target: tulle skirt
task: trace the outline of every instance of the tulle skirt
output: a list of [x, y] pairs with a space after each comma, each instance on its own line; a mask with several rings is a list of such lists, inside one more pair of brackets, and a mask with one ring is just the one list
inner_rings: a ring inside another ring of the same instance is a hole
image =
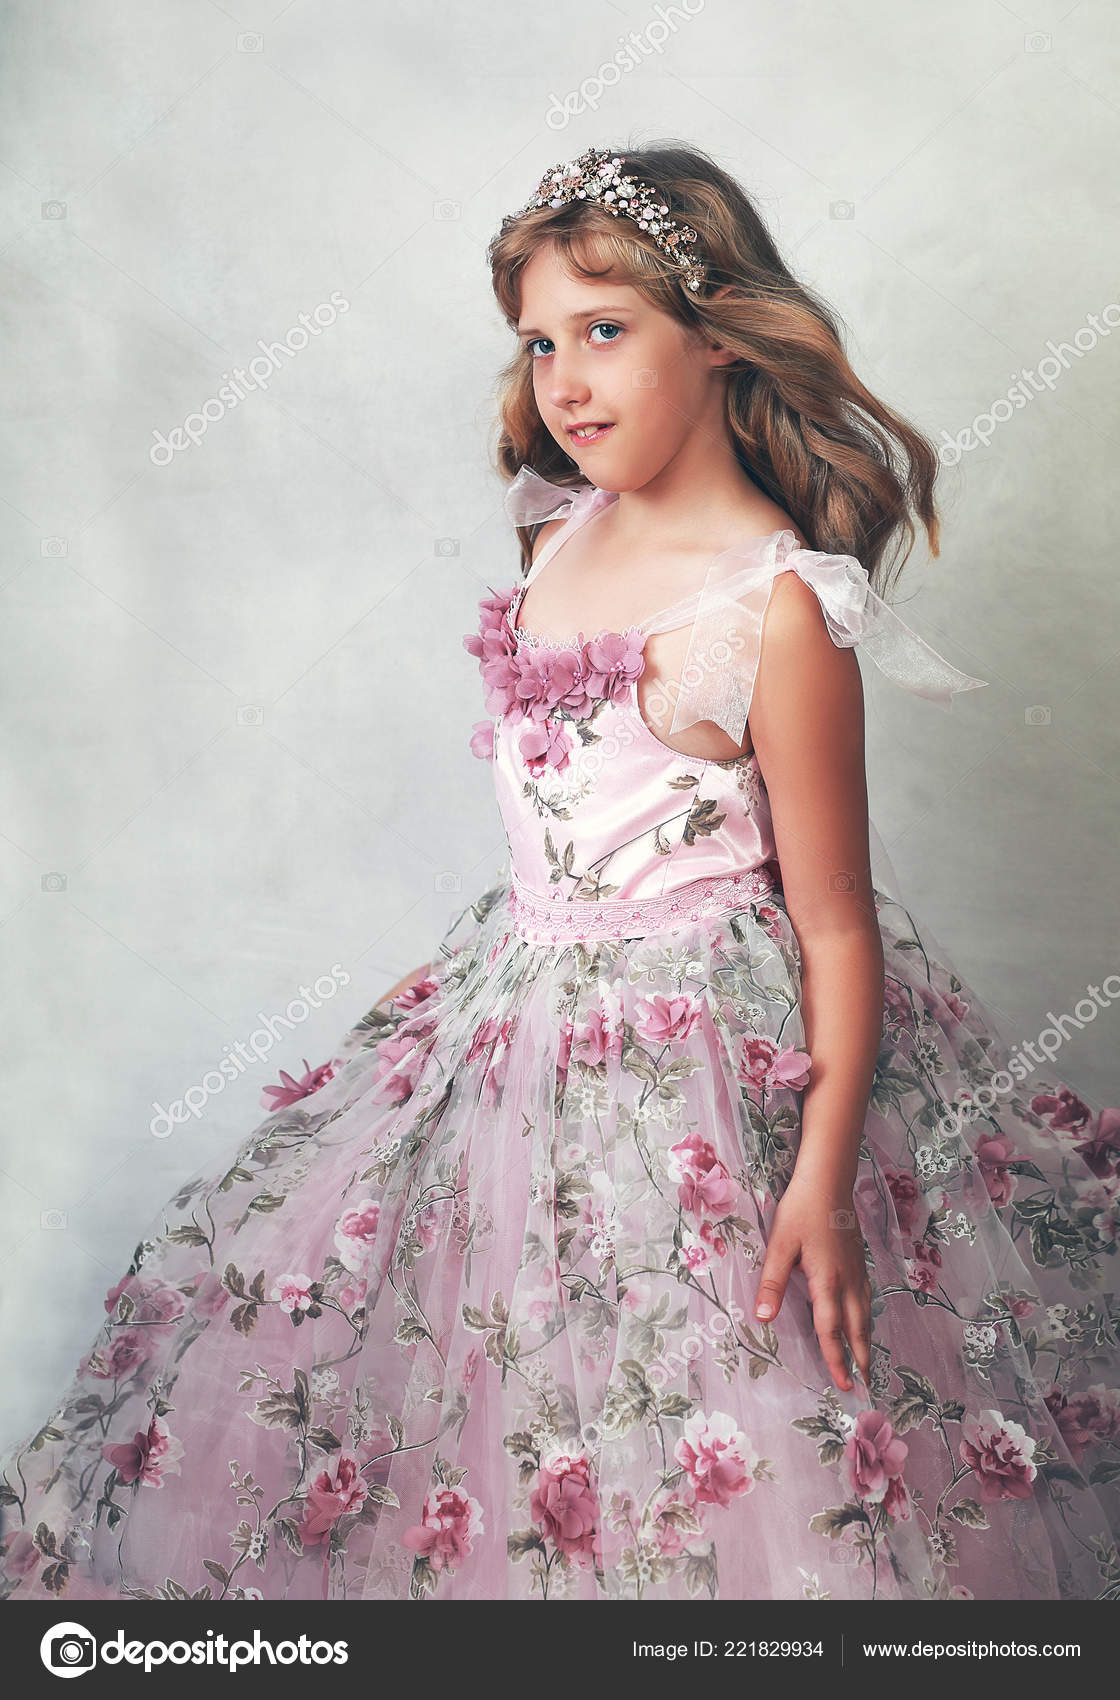
[[797, 1155], [805, 1064], [798, 944], [779, 893], [674, 931], [587, 943], [532, 945], [511, 927], [507, 871], [451, 925], [425, 975], [399, 1000], [372, 1009], [256, 1129], [221, 1172], [196, 1176], [167, 1204], [105, 1300], [106, 1322], [55, 1411], [3, 1464], [0, 1581], [7, 1598], [748, 1599], [1116, 1598], [1119, 1594], [1120, 1352], [1116, 1330], [1117, 1111], [1092, 1114], [1068, 1086], [1044, 1074], [1023, 1082], [989, 1016], [896, 901], [878, 894], [886, 964], [883, 1038], [854, 1197], [873, 1287], [873, 1380], [841, 1393], [826, 1370], [799, 1268], [772, 1325], [755, 1320], [755, 1295], [772, 1221]]

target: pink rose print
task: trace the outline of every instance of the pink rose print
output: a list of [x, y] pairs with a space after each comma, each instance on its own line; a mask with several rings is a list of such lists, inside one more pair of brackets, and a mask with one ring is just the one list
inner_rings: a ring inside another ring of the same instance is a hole
[[485, 720], [474, 723], [469, 744], [472, 753], [480, 759], [494, 760], [494, 741], [495, 725], [493, 720]]
[[682, 1237], [682, 1244], [680, 1250], [680, 1259], [693, 1274], [702, 1272], [711, 1260], [711, 1253], [703, 1239], [689, 1231], [685, 1231]]
[[1092, 1224], [1101, 1242], [1106, 1244], [1114, 1242], [1120, 1237], [1120, 1215], [1117, 1208], [1117, 1202], [1120, 1197], [1120, 1175], [1110, 1175], [1104, 1178], [1074, 1184], [1080, 1206], [1093, 1211]]
[[624, 1035], [616, 1020], [611, 1020], [603, 1009], [597, 1009], [590, 1014], [587, 1021], [575, 1027], [572, 1042], [572, 1052], [579, 1060], [594, 1066], [601, 1066], [608, 1058], [621, 1056]]
[[30, 1534], [23, 1530], [18, 1530], [9, 1541], [5, 1550], [5, 1563], [7, 1568], [13, 1575], [24, 1576], [31, 1574], [40, 1562], [40, 1554]]
[[911, 1234], [916, 1227], [922, 1202], [921, 1190], [913, 1174], [887, 1168], [884, 1174], [900, 1229], [905, 1234]]
[[895, 1522], [909, 1522], [912, 1517], [912, 1504], [907, 1487], [901, 1475], [891, 1478], [881, 1503], [886, 1514]]
[[590, 1482], [590, 1467], [585, 1454], [573, 1455], [558, 1453], [541, 1463], [530, 1497], [530, 1515], [557, 1549], [582, 1568], [595, 1564], [601, 1559], [601, 1539], [598, 1529], [598, 1504]]
[[265, 1087], [260, 1100], [261, 1105], [271, 1112], [289, 1107], [315, 1092], [333, 1077], [334, 1071], [330, 1061], [312, 1070], [304, 1057], [304, 1074], [298, 1081], [284, 1070], [279, 1071], [281, 1084]]
[[569, 1017], [564, 1016], [560, 1026], [556, 1065], [557, 1076], [561, 1083], [566, 1082], [575, 1034], [575, 1027]]
[[583, 650], [587, 691], [595, 697], [614, 702], [625, 700], [633, 681], [640, 677], [644, 667], [645, 635], [635, 628], [623, 634], [607, 633], [586, 643]]
[[380, 1212], [380, 1204], [367, 1196], [344, 1211], [336, 1223], [334, 1237], [340, 1260], [345, 1268], [355, 1275], [365, 1273], [376, 1234]]
[[1120, 1166], [1120, 1110], [1113, 1108], [1104, 1108], [1100, 1113], [1096, 1129], [1090, 1138], [1073, 1147], [1082, 1156], [1092, 1173], [1099, 1178], [1104, 1179], [1116, 1174]]
[[727, 1242], [714, 1223], [709, 1221], [705, 1221], [700, 1224], [699, 1233], [700, 1240], [707, 1245], [709, 1249], [719, 1257], [727, 1255]]
[[306, 1505], [299, 1532], [305, 1544], [316, 1545], [329, 1538], [331, 1530], [341, 1517], [359, 1511], [367, 1498], [367, 1485], [361, 1474], [358, 1457], [352, 1452], [342, 1449], [320, 1473], [314, 1477], [308, 1489]]
[[411, 1095], [423, 1065], [423, 1054], [418, 1045], [422, 1033], [410, 1025], [399, 1029], [396, 1034], [383, 1039], [377, 1044], [377, 1063], [375, 1080], [389, 1082], [393, 1102], [401, 1103]]
[[414, 1008], [428, 999], [438, 988], [438, 980], [432, 976], [424, 976], [414, 981], [409, 987], [395, 997], [392, 1001], [396, 1007], [407, 1009]]
[[730, 1213], [739, 1196], [739, 1188], [709, 1142], [704, 1141], [695, 1129], [684, 1140], [670, 1148], [665, 1166], [670, 1179], [679, 1183], [678, 1195], [682, 1208], [694, 1214], [721, 1219]]
[[150, 1358], [156, 1342], [147, 1336], [147, 1332], [122, 1329], [114, 1332], [109, 1342], [103, 1346], [96, 1347], [79, 1365], [79, 1374], [99, 1379], [119, 1379], [129, 1375]]
[[738, 1077], [743, 1084], [761, 1089], [787, 1086], [797, 1089], [807, 1084], [811, 1066], [810, 1054], [788, 1045], [780, 1049], [769, 1037], [746, 1035], [743, 1040], [738, 1069]]
[[960, 1456], [977, 1477], [979, 1499], [986, 1503], [1015, 1498], [1023, 1499], [1032, 1497], [1032, 1483], [1038, 1471], [1032, 1460], [1036, 1442], [1019, 1424], [1004, 1418], [998, 1410], [984, 1410], [977, 1416], [968, 1415], [961, 1424]]
[[787, 1087], [800, 1090], [808, 1084], [811, 1066], [811, 1058], [809, 1053], [798, 1050], [792, 1046], [785, 1046], [775, 1055], [767, 1080], [767, 1085], [773, 1087]]
[[958, 1021], [962, 1021], [968, 1012], [970, 1005], [956, 993], [948, 992], [944, 995], [944, 1003], [956, 1017]]
[[474, 1540], [484, 1532], [481, 1504], [459, 1489], [439, 1487], [429, 1492], [424, 1501], [421, 1523], [406, 1530], [401, 1537], [402, 1543], [426, 1559], [433, 1570], [452, 1572], [452, 1566], [471, 1556]]
[[683, 996], [668, 998], [659, 993], [649, 998], [638, 1000], [635, 1024], [639, 1036], [651, 1044], [659, 1045], [682, 1041], [690, 1036], [701, 1021], [701, 1007], [698, 1000]]
[[920, 1292], [931, 1293], [937, 1289], [939, 1279], [937, 1273], [942, 1265], [942, 1254], [936, 1245], [923, 1241], [914, 1243], [912, 1259], [906, 1259], [906, 1270], [911, 1287]]
[[781, 912], [772, 904], [759, 904], [756, 908], [755, 913], [762, 928], [771, 938], [776, 939], [780, 937], [782, 932], [782, 919]]
[[976, 1155], [981, 1174], [992, 1202], [999, 1209], [1010, 1202], [1015, 1189], [1016, 1177], [1009, 1169], [1010, 1162], [1022, 1159], [1014, 1150], [1012, 1141], [1002, 1136], [984, 1134], [977, 1140]]
[[270, 1294], [271, 1299], [279, 1301], [281, 1309], [290, 1314], [294, 1311], [305, 1312], [311, 1308], [313, 1301], [310, 1289], [313, 1280], [309, 1275], [301, 1273], [289, 1273], [279, 1277]]
[[1098, 1385], [1090, 1388], [1088, 1392], [1067, 1396], [1055, 1383], [1045, 1397], [1045, 1401], [1075, 1462], [1080, 1463], [1085, 1449], [1092, 1444], [1112, 1441], [1120, 1431], [1120, 1392]]
[[1068, 1089], [1062, 1087], [1056, 1096], [1041, 1094], [1032, 1098], [1030, 1108], [1035, 1114], [1048, 1119], [1048, 1125], [1054, 1132], [1080, 1131], [1087, 1126], [1091, 1118], [1091, 1113], [1086, 1105]]
[[157, 1333], [165, 1337], [169, 1329], [159, 1325], [166, 1323], [170, 1325], [186, 1311], [187, 1301], [182, 1293], [157, 1278], [146, 1279], [126, 1274], [107, 1294], [103, 1305], [107, 1312], [114, 1313], [122, 1293], [127, 1293], [135, 1308], [129, 1320], [132, 1324], [145, 1324], [145, 1333]]
[[555, 721], [544, 721], [530, 726], [521, 736], [518, 742], [518, 749], [526, 765], [534, 776], [539, 777], [549, 765], [562, 772], [570, 763], [570, 742], [568, 734], [563, 724]]
[[485, 1058], [482, 1101], [488, 1108], [496, 1102], [507, 1071], [509, 1058], [509, 1044], [515, 1025], [516, 1017], [508, 1017], [500, 1022], [495, 1017], [488, 1017], [475, 1030], [463, 1059], [465, 1065], [470, 1065], [481, 1058]]
[[164, 1473], [178, 1473], [183, 1451], [182, 1442], [170, 1436], [164, 1421], [154, 1415], [146, 1432], [136, 1432], [131, 1443], [120, 1445], [102, 1445], [102, 1456], [114, 1466], [122, 1483], [129, 1485], [135, 1482], [160, 1488], [164, 1485]]
[[878, 1409], [862, 1410], [857, 1417], [855, 1430], [844, 1449], [849, 1489], [861, 1500], [874, 1504], [884, 1501], [893, 1480], [900, 1477], [909, 1451], [909, 1446], [895, 1435], [890, 1421]]
[[697, 1410], [684, 1424], [684, 1432], [674, 1451], [674, 1458], [684, 1469], [698, 1501], [727, 1507], [733, 1498], [750, 1492], [755, 1483], [752, 1472], [760, 1460], [745, 1436], [737, 1427], [733, 1417], [718, 1410], [708, 1414]]

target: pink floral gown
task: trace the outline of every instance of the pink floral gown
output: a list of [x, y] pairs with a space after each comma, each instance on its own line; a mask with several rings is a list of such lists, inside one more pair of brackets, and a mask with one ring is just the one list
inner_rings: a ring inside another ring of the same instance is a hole
[[[455, 920], [417, 984], [346, 1033], [331, 1061], [275, 1090], [270, 1112], [220, 1172], [197, 1175], [170, 1200], [105, 1300], [105, 1323], [55, 1410], [3, 1463], [0, 1583], [8, 1599], [901, 1599], [1120, 1598], [1120, 1352], [1116, 1285], [1120, 1111], [1090, 1106], [1052, 1073], [1013, 1079], [1007, 1047], [984, 1008], [897, 899], [877, 894], [887, 973], [881, 1045], [855, 1193], [873, 1286], [873, 1385], [837, 1392], [822, 1360], [800, 1271], [773, 1326], [754, 1320], [756, 1288], [771, 1223], [798, 1151], [800, 1094], [809, 1079], [799, 998], [800, 949], [784, 905], [765, 787], [755, 758], [697, 761], [660, 743], [637, 711], [645, 628], [558, 645], [514, 628], [523, 586], [482, 600], [480, 630], [463, 640], [481, 664], [492, 719], [471, 742], [493, 769], [511, 853], [504, 873]], [[511, 518], [568, 516], [533, 572], [611, 493], [546, 485], [526, 468], [506, 497]], [[825, 595], [829, 562], [782, 533], [758, 544], [764, 573], [796, 570]]]

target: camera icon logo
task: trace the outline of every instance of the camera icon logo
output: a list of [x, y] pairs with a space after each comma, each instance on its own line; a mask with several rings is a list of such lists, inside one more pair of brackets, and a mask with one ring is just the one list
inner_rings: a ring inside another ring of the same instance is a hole
[[1025, 723], [1032, 726], [1051, 725], [1052, 717], [1050, 705], [1036, 705], [1027, 706], [1024, 712]]
[[458, 556], [460, 552], [460, 544], [459, 539], [451, 537], [442, 537], [435, 540], [434, 552], [437, 556], [448, 557]]
[[458, 873], [451, 871], [443, 871], [434, 876], [434, 888], [437, 893], [457, 892], [461, 890], [461, 877]]
[[241, 726], [260, 726], [263, 722], [263, 710], [260, 705], [252, 704], [242, 704], [237, 707], [236, 714], [236, 723]]
[[43, 1635], [40, 1645], [40, 1656], [45, 1667], [57, 1676], [68, 1678], [83, 1675], [95, 1666], [97, 1661], [97, 1647], [95, 1639], [85, 1627], [76, 1623], [69, 1622], [54, 1625]]

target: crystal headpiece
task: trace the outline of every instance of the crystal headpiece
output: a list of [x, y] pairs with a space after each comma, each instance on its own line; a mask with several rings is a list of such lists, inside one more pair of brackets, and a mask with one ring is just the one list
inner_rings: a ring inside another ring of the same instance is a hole
[[697, 231], [668, 217], [669, 207], [656, 189], [621, 172], [622, 158], [592, 147], [574, 161], [558, 164], [544, 174], [533, 197], [523, 208], [503, 219], [503, 228], [515, 219], [542, 206], [559, 207], [577, 198], [599, 203], [615, 216], [626, 215], [651, 236], [658, 248], [683, 269], [682, 280], [691, 291], [698, 290], [703, 279], [703, 264], [689, 254], [689, 248], [698, 241]]

